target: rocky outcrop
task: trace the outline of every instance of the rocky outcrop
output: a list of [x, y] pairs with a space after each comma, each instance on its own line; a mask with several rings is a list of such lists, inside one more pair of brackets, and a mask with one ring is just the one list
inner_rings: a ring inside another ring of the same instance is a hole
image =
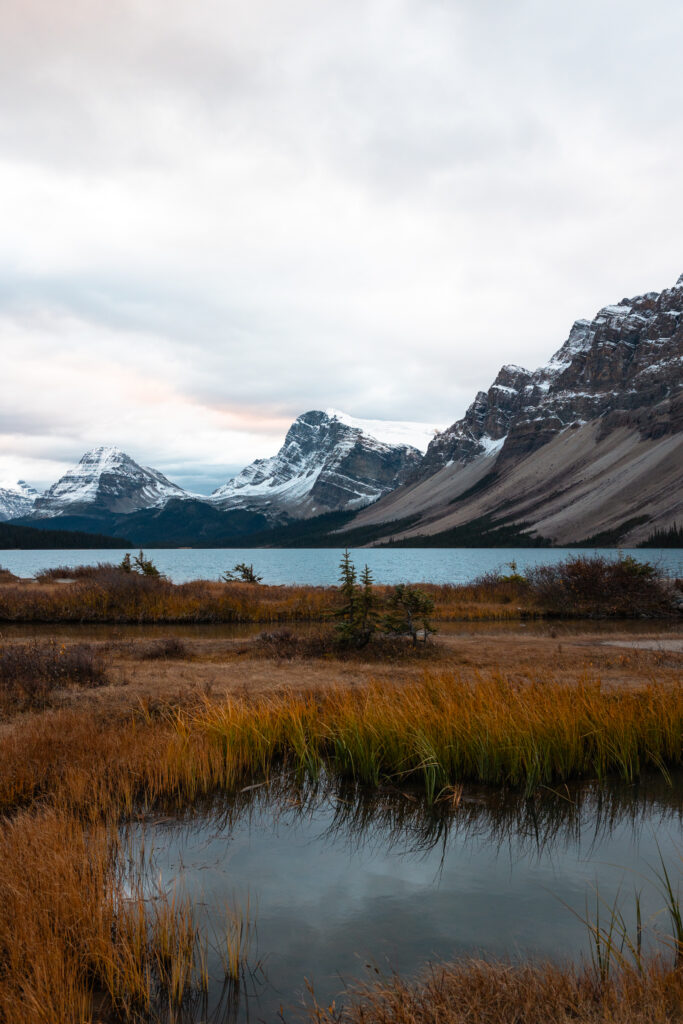
[[327, 512], [359, 508], [373, 502], [406, 481], [419, 465], [422, 457], [418, 450], [410, 446], [382, 442], [362, 429], [345, 422], [336, 414], [315, 410], [301, 415], [291, 426], [280, 451], [271, 458], [257, 460], [213, 493], [211, 500], [223, 509], [246, 509], [261, 511], [273, 522], [291, 517], [302, 518]]

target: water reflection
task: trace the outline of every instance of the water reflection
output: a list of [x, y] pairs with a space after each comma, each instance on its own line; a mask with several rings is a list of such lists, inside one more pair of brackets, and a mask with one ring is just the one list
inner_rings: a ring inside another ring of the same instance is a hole
[[216, 799], [179, 817], [159, 815], [130, 827], [132, 849], [145, 845], [150, 880], [190, 893], [206, 922], [214, 922], [227, 899], [243, 905], [249, 899], [257, 931], [248, 971], [238, 991], [210, 990], [208, 1004], [187, 1020], [277, 1020], [281, 1004], [289, 1021], [308, 999], [305, 978], [312, 980], [319, 1000], [343, 1002], [344, 985], [375, 967], [412, 975], [429, 961], [463, 955], [578, 957], [587, 950], [586, 928], [565, 907], [583, 914], [597, 883], [601, 897], [610, 903], [622, 891], [625, 919], [631, 926], [633, 887], [642, 888], [642, 917], [648, 926], [662, 906], [661, 898], [645, 881], [659, 862], [658, 848], [678, 878], [683, 807], [683, 777], [676, 775], [670, 787], [661, 777], [644, 779], [639, 785], [577, 785], [542, 791], [529, 800], [518, 794], [468, 787], [430, 808], [415, 792], [388, 788], [373, 794], [354, 786], [333, 786], [325, 780], [301, 787], [289, 776], [240, 793], [230, 800]]

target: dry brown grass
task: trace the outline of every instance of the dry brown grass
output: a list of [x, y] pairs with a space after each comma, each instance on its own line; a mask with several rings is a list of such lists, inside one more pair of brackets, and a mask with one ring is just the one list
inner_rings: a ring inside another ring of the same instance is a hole
[[[277, 623], [326, 621], [342, 602], [337, 587], [277, 586], [200, 581], [176, 585], [166, 580], [111, 571], [106, 573], [77, 576], [66, 583], [31, 581], [0, 582], [0, 621], [8, 622], [215, 623]], [[512, 603], [505, 585], [499, 595], [489, 589], [424, 584], [420, 587], [435, 599], [434, 619], [445, 621], [518, 620], [523, 608]], [[378, 586], [375, 590], [379, 601], [386, 601], [393, 588]], [[527, 601], [522, 601], [524, 613], [529, 614]]]
[[609, 982], [601, 984], [589, 968], [577, 969], [571, 966], [545, 965], [510, 965], [469, 960], [433, 968], [422, 982], [411, 984], [397, 977], [358, 993], [352, 1006], [342, 1013], [330, 1008], [319, 1007], [311, 1016], [319, 1024], [674, 1024], [683, 1020], [683, 971], [662, 960], [651, 960], [642, 973], [626, 969], [616, 972]]

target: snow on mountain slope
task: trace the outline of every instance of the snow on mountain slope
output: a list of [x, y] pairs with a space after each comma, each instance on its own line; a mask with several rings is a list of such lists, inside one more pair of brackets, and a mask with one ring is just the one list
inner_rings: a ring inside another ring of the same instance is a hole
[[71, 469], [36, 500], [33, 513], [37, 518], [105, 511], [123, 513], [164, 504], [171, 497], [187, 497], [186, 492], [154, 469], [141, 466], [116, 446], [98, 446], [85, 453], [77, 465]]
[[413, 447], [424, 453], [436, 434], [444, 430], [444, 424], [431, 424], [415, 421], [396, 421], [373, 419], [360, 419], [333, 408], [327, 408], [326, 415], [331, 419], [335, 418], [349, 426], [359, 429], [365, 434], [389, 445], [397, 445]]
[[6, 521], [30, 514], [40, 493], [24, 481], [19, 481], [16, 483], [0, 482], [0, 521]]
[[368, 433], [350, 417], [332, 410], [324, 411], [315, 410], [301, 415], [291, 426], [280, 451], [271, 458], [257, 460], [213, 493], [210, 499], [223, 508], [246, 508], [263, 511], [275, 520], [286, 516], [305, 517], [335, 510], [359, 508], [372, 502], [404, 481], [419, 465], [422, 456], [416, 448], [405, 444], [389, 444]]

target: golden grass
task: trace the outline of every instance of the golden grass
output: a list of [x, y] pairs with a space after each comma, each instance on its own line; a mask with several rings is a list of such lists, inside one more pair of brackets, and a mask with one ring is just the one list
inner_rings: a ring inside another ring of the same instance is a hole
[[683, 686], [666, 687], [653, 683], [628, 691], [605, 691], [596, 680], [575, 685], [547, 683], [516, 685], [497, 673], [471, 680], [452, 673], [425, 672], [420, 680], [398, 686], [374, 682], [365, 687], [334, 687], [307, 693], [283, 692], [253, 697], [233, 696], [218, 700], [199, 696], [188, 706], [144, 704], [112, 721], [93, 712], [65, 711], [46, 714], [17, 725], [0, 740], [0, 809], [13, 807], [55, 790], [73, 808], [94, 807], [103, 813], [114, 805], [128, 811], [137, 803], [173, 799], [183, 803], [216, 789], [225, 790], [283, 767], [316, 777], [322, 772], [372, 785], [385, 778], [421, 783], [432, 800], [443, 787], [465, 781], [526, 787], [582, 777], [603, 778], [613, 773], [630, 782], [646, 769], [666, 770], [683, 764]]
[[348, 1009], [339, 1013], [332, 1007], [319, 1007], [310, 1016], [320, 1024], [484, 1024], [674, 1024], [683, 1020], [683, 973], [662, 960], [652, 959], [642, 971], [621, 969], [605, 984], [600, 983], [590, 968], [576, 969], [571, 966], [545, 965], [513, 965], [469, 960], [435, 967], [422, 982], [411, 984], [397, 977], [361, 991]]
[[[231, 791], [282, 769], [315, 777], [321, 772], [374, 784], [385, 778], [422, 784], [429, 799], [467, 779], [527, 787], [577, 776], [634, 778], [647, 767], [667, 770], [682, 763], [683, 688], [651, 685], [625, 693], [604, 692], [598, 683], [515, 686], [496, 673], [470, 682], [452, 674], [425, 673], [422, 680], [399, 687], [377, 683], [362, 689], [339, 687], [307, 694], [289, 692], [253, 698], [200, 699], [181, 705], [147, 704], [112, 717], [92, 710], [50, 711], [15, 719], [0, 735], [0, 810], [9, 815], [0, 832], [0, 1021], [4, 1024], [48, 1024], [107, 1020], [156, 1020], [155, 1000], [160, 992], [171, 1002], [206, 985], [206, 947], [186, 902], [145, 902], [141, 892], [125, 893], [117, 871], [118, 829], [137, 809], [170, 803], [181, 808], [216, 790]], [[503, 985], [510, 1005], [533, 997], [532, 1014], [508, 1019], [539, 1022], [546, 975], [526, 974], [520, 989], [503, 970], [481, 967], [481, 991]], [[465, 1021], [479, 1017], [427, 1015], [415, 994], [401, 994], [408, 1016], [359, 1016], [357, 1021]], [[656, 964], [639, 982], [642, 997], [662, 1003], [677, 988]], [[238, 971], [247, 931], [227, 924], [224, 963], [228, 978]], [[457, 967], [457, 992], [472, 985]], [[656, 1021], [675, 1018], [635, 1016], [623, 1020]], [[563, 985], [581, 986], [565, 971]], [[605, 1015], [575, 1019], [608, 1021]], [[375, 1012], [385, 1013], [381, 999]]]
[[[325, 622], [341, 603], [338, 587], [276, 586], [198, 581], [176, 585], [168, 581], [141, 577], [109, 574], [107, 579], [87, 578], [66, 584], [42, 583], [0, 584], [0, 621], [10, 622], [213, 623], [256, 623]], [[514, 604], [506, 585], [501, 585], [500, 592], [482, 587], [421, 584], [421, 588], [436, 600], [433, 618], [444, 621], [518, 620], [524, 600]], [[380, 602], [386, 600], [392, 588], [379, 586], [374, 589]]]

